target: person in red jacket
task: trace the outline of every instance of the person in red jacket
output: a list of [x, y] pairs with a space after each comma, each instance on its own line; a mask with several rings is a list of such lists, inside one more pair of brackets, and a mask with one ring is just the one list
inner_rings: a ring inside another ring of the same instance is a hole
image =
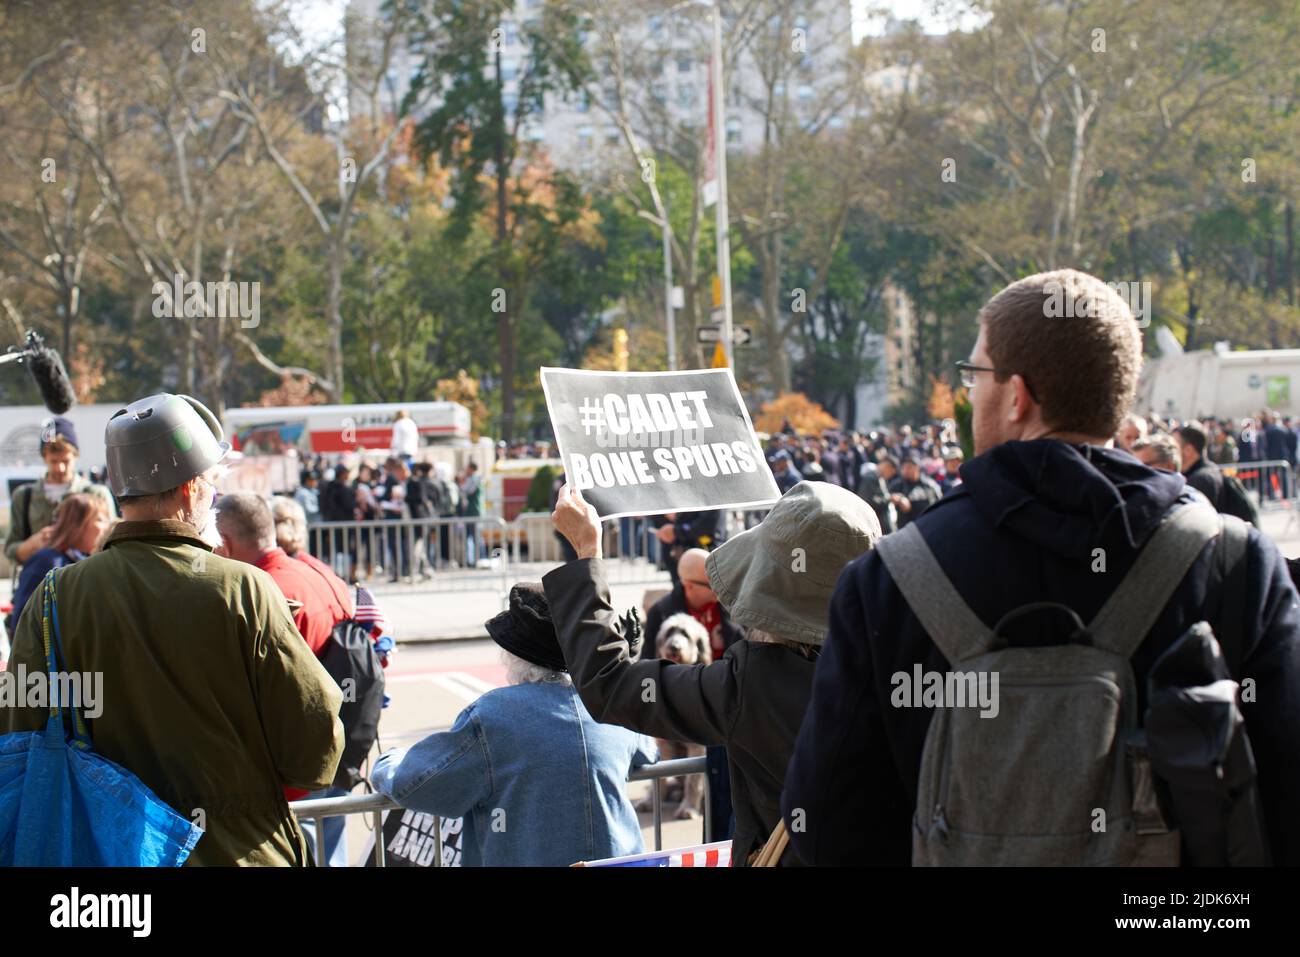
[[[276, 522], [269, 503], [256, 493], [238, 492], [225, 495], [217, 503], [217, 528], [222, 541], [218, 554], [256, 566], [269, 574], [288, 600], [295, 624], [314, 654], [320, 657], [336, 625], [353, 616], [353, 605], [347, 586], [323, 564], [318, 568], [291, 556], [277, 544]], [[317, 862], [323, 866], [346, 866], [345, 819], [336, 818], [327, 820], [325, 827], [325, 860]], [[337, 796], [341, 792], [333, 787], [313, 792], [285, 787], [285, 795], [290, 802], [307, 798]], [[301, 822], [309, 845], [315, 851], [314, 822]]]
[[319, 655], [336, 625], [350, 617], [352, 610], [346, 588], [338, 588], [331, 580], [303, 562], [290, 557], [276, 542], [276, 528], [270, 507], [263, 498], [249, 491], [224, 495], [217, 504], [217, 528], [222, 540], [221, 555], [260, 567], [271, 576], [289, 601], [296, 625], [313, 652]]

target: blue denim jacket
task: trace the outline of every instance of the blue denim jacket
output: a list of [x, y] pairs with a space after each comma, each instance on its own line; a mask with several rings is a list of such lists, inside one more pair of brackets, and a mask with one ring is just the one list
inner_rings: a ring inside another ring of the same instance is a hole
[[575, 862], [639, 853], [644, 850], [638, 819], [625, 793], [628, 771], [658, 759], [654, 740], [619, 726], [595, 723], [570, 683], [546, 682], [515, 685], [489, 691], [463, 711], [449, 730], [433, 734], [411, 748], [389, 750], [379, 758], [370, 776], [374, 787], [406, 808], [453, 818], [463, 816], [462, 859], [466, 866], [567, 866]]

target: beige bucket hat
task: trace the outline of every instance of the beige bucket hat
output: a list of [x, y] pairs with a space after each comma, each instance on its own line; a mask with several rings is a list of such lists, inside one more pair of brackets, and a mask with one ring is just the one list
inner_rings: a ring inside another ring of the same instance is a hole
[[853, 492], [827, 483], [803, 481], [788, 491], [758, 525], [735, 536], [710, 554], [705, 564], [710, 584], [733, 622], [813, 645], [820, 645], [826, 637], [830, 597], [846, 564], [871, 549], [882, 533], [875, 511]]

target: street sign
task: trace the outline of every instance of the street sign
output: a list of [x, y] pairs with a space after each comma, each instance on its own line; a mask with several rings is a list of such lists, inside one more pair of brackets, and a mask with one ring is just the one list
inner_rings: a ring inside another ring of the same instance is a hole
[[[697, 341], [701, 343], [715, 343], [722, 342], [722, 326], [702, 326], [697, 329]], [[734, 345], [748, 345], [752, 340], [752, 328], [743, 326], [732, 326], [732, 340]]]

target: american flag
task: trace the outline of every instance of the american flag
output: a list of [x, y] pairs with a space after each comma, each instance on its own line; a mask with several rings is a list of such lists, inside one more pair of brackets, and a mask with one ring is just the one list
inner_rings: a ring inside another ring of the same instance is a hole
[[390, 626], [388, 620], [370, 592], [363, 586], [357, 584], [354, 619], [361, 624], [369, 628], [373, 637], [377, 638], [389, 632]]
[[720, 842], [652, 852], [636, 855], [585, 862], [580, 866], [593, 867], [729, 867], [731, 862], [731, 841]]

